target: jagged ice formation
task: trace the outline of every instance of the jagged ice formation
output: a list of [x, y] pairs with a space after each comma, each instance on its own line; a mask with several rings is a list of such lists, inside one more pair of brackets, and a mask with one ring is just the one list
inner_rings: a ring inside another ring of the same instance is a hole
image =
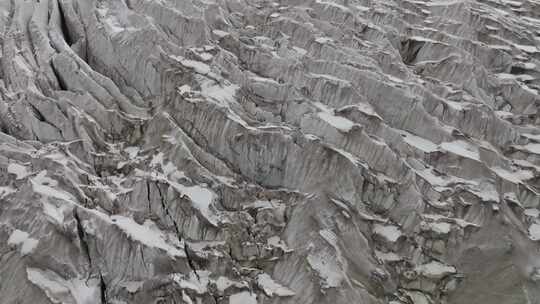
[[64, 303], [71, 304], [173, 303], [252, 304], [260, 303], [351, 304], [540, 304], [540, 116], [540, 0], [115, 0], [0, 0], [0, 304]]

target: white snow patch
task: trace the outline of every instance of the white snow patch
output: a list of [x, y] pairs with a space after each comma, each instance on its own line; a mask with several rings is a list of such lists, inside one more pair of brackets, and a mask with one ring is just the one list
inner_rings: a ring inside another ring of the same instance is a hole
[[247, 205], [243, 206], [243, 209], [251, 209], [249, 208], [258, 209], [273, 209], [274, 207], [274, 202], [267, 200], [257, 200]]
[[308, 53], [307, 50], [304, 49], [299, 47], [294, 46], [292, 47], [299, 55], [303, 56], [307, 54]]
[[318, 115], [319, 117], [332, 126], [337, 129], [344, 132], [348, 132], [353, 128], [354, 124], [353, 122], [343, 117], [333, 115], [333, 114], [326, 112], [319, 112]]
[[521, 7], [523, 3], [519, 2], [519, 1], [503, 0], [502, 1], [502, 2], [511, 6], [517, 7]]
[[257, 129], [250, 126], [237, 114], [230, 108], [230, 104], [236, 103], [235, 96], [237, 91], [240, 87], [234, 84], [218, 84], [213, 81], [206, 81], [201, 84], [201, 95], [208, 98], [213, 101], [217, 104], [228, 109], [228, 117], [232, 120], [238, 123], [247, 129], [255, 130]]
[[392, 225], [391, 225], [374, 224], [373, 232], [378, 235], [390, 242], [396, 242], [402, 235], [401, 231], [400, 231], [399, 227]]
[[132, 239], [150, 247], [153, 247], [161, 249], [167, 252], [171, 257], [185, 257], [185, 252], [169, 244], [165, 236], [152, 221], [148, 220], [145, 221], [144, 225], [140, 225], [130, 218], [118, 215], [113, 215], [111, 219], [113, 223], [128, 235]]
[[345, 7], [347, 6], [341, 5], [339, 4], [334, 2], [321, 0], [316, 0], [317, 3], [323, 4], [323, 5], [332, 7], [337, 8], [344, 11], [349, 11], [349, 8]]
[[483, 202], [496, 202], [498, 203], [500, 201], [499, 194], [496, 189], [494, 185], [488, 182], [480, 182], [477, 187], [469, 187], [470, 192], [474, 194], [480, 198]]
[[444, 142], [439, 146], [445, 150], [464, 157], [476, 160], [479, 160], [479, 154], [478, 149], [465, 141], [461, 140], [456, 140], [458, 141], [450, 142]]
[[403, 259], [396, 254], [397, 253], [389, 252], [383, 252], [376, 250], [375, 251], [375, 256], [379, 259], [386, 262], [397, 262], [402, 260]]
[[135, 293], [141, 289], [142, 289], [143, 285], [144, 285], [144, 281], [127, 281], [125, 282], [121, 282], [120, 285], [126, 289], [129, 293]]
[[328, 37], [319, 37], [315, 39], [316, 42], [322, 44], [328, 43], [333, 41], [333, 39]]
[[229, 35], [230, 35], [230, 33], [220, 30], [214, 29], [212, 32], [212, 33], [221, 38], [225, 37]]
[[534, 208], [524, 209], [524, 214], [530, 217], [534, 217], [535, 218], [539, 216], [540, 214], [540, 210]]
[[397, 83], [403, 83], [406, 82], [402, 79], [397, 77], [390, 74], [384, 74], [385, 78], [386, 77], [390, 80]]
[[58, 182], [55, 180], [46, 176], [47, 172], [48, 171], [44, 170], [40, 172], [40, 173], [30, 180], [34, 191], [46, 197], [51, 197], [71, 202], [74, 202], [74, 199], [72, 195], [64, 191], [58, 190], [52, 187], [58, 186]]
[[192, 91], [191, 86], [190, 86], [186, 84], [184, 85], [183, 85], [179, 87], [178, 88], [179, 93], [182, 95], [184, 95], [191, 92]]
[[510, 112], [506, 111], [494, 111], [494, 114], [498, 116], [499, 118], [504, 119], [508, 119], [514, 116], [514, 114]]
[[436, 174], [432, 168], [426, 168], [422, 170], [414, 170], [420, 177], [424, 179], [430, 184], [440, 189], [448, 186], [453, 183], [467, 183], [467, 181], [463, 179], [456, 177], [452, 176], [440, 175]]
[[273, 236], [267, 239], [267, 245], [269, 245], [277, 248], [281, 248], [285, 253], [292, 252], [293, 250], [289, 248], [285, 242], [278, 236]]
[[535, 223], [531, 225], [528, 230], [530, 239], [534, 241], [536, 241], [540, 240], [540, 224]]
[[450, 100], [445, 100], [445, 103], [453, 109], [457, 111], [461, 111], [465, 109], [465, 106], [470, 104], [471, 103], [463, 102], [458, 102]]
[[135, 159], [138, 154], [140, 150], [140, 148], [135, 146], [130, 146], [132, 147], [128, 147], [124, 148], [124, 151], [129, 155], [130, 159]]
[[530, 45], [523, 45], [515, 44], [515, 47], [527, 53], [536, 53], [538, 52], [538, 48], [536, 46]]
[[277, 81], [271, 78], [262, 77], [258, 76], [253, 76], [248, 79], [255, 81], [253, 82], [258, 82], [267, 83], [275, 85], [280, 85]]
[[201, 60], [205, 61], [209, 61], [214, 57], [211, 53], [205, 52], [198, 54]]
[[208, 291], [207, 287], [209, 283], [209, 279], [210, 271], [204, 271], [198, 270], [197, 275], [192, 271], [187, 275], [176, 273], [172, 275], [173, 280], [177, 282], [177, 283], [181, 288], [186, 289], [192, 290], [198, 294], [203, 294]]
[[64, 216], [62, 208], [58, 208], [52, 204], [46, 201], [42, 201], [44, 213], [57, 223], [62, 224], [64, 220]]
[[452, 222], [458, 225], [459, 227], [464, 228], [468, 226], [473, 226], [477, 227], [479, 226], [475, 224], [462, 219], [456, 218], [446, 217], [441, 215], [435, 214], [423, 214], [422, 217], [429, 219], [433, 221], [440, 221], [444, 220]]
[[38, 240], [31, 238], [28, 233], [17, 229], [15, 229], [11, 234], [7, 241], [8, 245], [16, 246], [21, 245], [20, 251], [23, 256], [28, 254], [32, 252], [36, 247], [38, 244]]
[[442, 222], [426, 222], [428, 223], [424, 223], [424, 229], [432, 231], [436, 233], [437, 234], [444, 235], [448, 234], [451, 230], [452, 225], [450, 223]]
[[18, 192], [15, 189], [8, 186], [0, 186], [0, 198], [3, 198], [8, 195], [13, 193]]
[[157, 166], [158, 165], [163, 166], [164, 158], [164, 154], [163, 152], [159, 152], [153, 156], [151, 161], [150, 162], [150, 166], [153, 167]]
[[54, 303], [94, 304], [99, 297], [99, 281], [96, 279], [86, 279], [88, 278], [65, 280], [56, 273], [35, 268], [28, 268], [26, 269], [28, 280], [41, 289], [49, 299]]
[[335, 255], [331, 253], [321, 252], [317, 252], [316, 254], [310, 253], [307, 258], [308, 263], [313, 270], [317, 272], [322, 281], [320, 286], [324, 289], [328, 288], [339, 287], [341, 283], [344, 278], [342, 271], [338, 263], [337, 263]]
[[203, 74], [209, 74], [211, 71], [211, 67], [206, 64], [202, 62], [186, 59], [180, 61], [182, 65], [193, 69], [196, 73]]
[[355, 7], [360, 11], [362, 12], [366, 12], [371, 10], [371, 8], [360, 5], [356, 5]]
[[319, 102], [315, 102], [314, 105], [316, 107], [320, 110], [317, 114], [320, 118], [335, 128], [339, 130], [344, 132], [348, 132], [352, 129], [355, 124], [347, 118], [342, 117], [334, 115], [334, 110]]
[[524, 170], [520, 170], [515, 172], [511, 172], [500, 167], [493, 167], [492, 170], [493, 171], [500, 177], [507, 180], [518, 184], [525, 180], [526, 180], [530, 179], [534, 177], [534, 174], [530, 171]]
[[208, 189], [197, 185], [193, 186], [186, 186], [170, 181], [169, 180], [169, 184], [175, 188], [179, 192], [183, 195], [187, 196], [193, 203], [193, 207], [200, 211], [200, 212], [212, 225], [217, 226], [219, 221], [219, 217], [211, 208], [212, 204], [216, 197], [215, 193]]
[[433, 261], [426, 264], [421, 265], [416, 268], [416, 271], [423, 276], [427, 278], [434, 279], [438, 280], [450, 274], [456, 273], [456, 269], [455, 267], [443, 264], [437, 261]]
[[503, 80], [516, 79], [516, 75], [507, 73], [499, 73], [494, 75], [498, 77], [498, 78]]
[[24, 178], [29, 175], [28, 170], [27, 172], [27, 167], [16, 163], [10, 163], [7, 168], [8, 173], [14, 174], [16, 175], [16, 179], [19, 180]]
[[[176, 190], [190, 199], [193, 203], [193, 207], [200, 211], [203, 216], [213, 225], [217, 225], [219, 220], [216, 214], [211, 210], [211, 206], [216, 197], [215, 193], [208, 189], [197, 185], [193, 186], [185, 186], [173, 181], [168, 180], [164, 177], [161, 178], [166, 181]], [[171, 162], [169, 162], [165, 165], [163, 165], [163, 153], [160, 152], [153, 157], [151, 164], [153, 166], [160, 164], [166, 177], [172, 173], [176, 173], [176, 177], [184, 177], [183, 173], [178, 171], [175, 165]]]
[[491, 44], [487, 46], [490, 47], [488, 48], [502, 50], [510, 52], [512, 51], [512, 48], [510, 46], [501, 44]]
[[373, 106], [368, 103], [364, 102], [360, 102], [358, 103], [350, 106], [346, 106], [340, 109], [354, 108], [363, 113], [369, 116], [372, 116], [377, 118], [381, 120], [383, 120], [382, 117], [379, 116], [373, 107]]
[[423, 138], [410, 133], [405, 131], [400, 132], [403, 136], [404, 141], [411, 146], [415, 147], [421, 150], [426, 153], [429, 153], [434, 152], [439, 150], [439, 149], [438, 145], [429, 140]]
[[451, 218], [459, 227], [464, 228], [470, 226], [476, 227], [480, 227], [479, 225], [462, 219], [456, 218]]
[[53, 160], [55, 162], [60, 164], [64, 166], [68, 165], [69, 161], [67, 157], [64, 154], [60, 153], [51, 153], [53, 154], [46, 155], [45, 158]]
[[232, 286], [234, 286], [238, 288], [242, 288], [247, 287], [249, 286], [244, 282], [239, 282], [233, 281], [225, 277], [221, 276], [216, 280], [215, 281], [217, 289], [221, 292], [225, 291], [226, 289]]
[[525, 70], [526, 69], [532, 70], [537, 68], [537, 65], [534, 63], [530, 62], [526, 62], [522, 64], [522, 66]]
[[286, 287], [276, 283], [268, 274], [264, 273], [257, 276], [257, 285], [270, 297], [275, 295], [281, 297], [291, 296], [295, 295], [295, 292]]

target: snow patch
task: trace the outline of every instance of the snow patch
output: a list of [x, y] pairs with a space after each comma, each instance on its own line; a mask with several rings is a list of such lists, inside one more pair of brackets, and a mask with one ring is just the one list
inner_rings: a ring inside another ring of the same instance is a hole
[[535, 223], [531, 225], [528, 230], [530, 239], [534, 241], [536, 241], [540, 240], [540, 224]]
[[480, 159], [478, 149], [465, 141], [461, 140], [456, 140], [458, 141], [450, 142], [445, 142], [440, 145], [441, 148], [445, 150], [460, 156], [471, 159], [478, 160]]
[[28, 167], [15, 163], [10, 163], [7, 168], [8, 173], [15, 174], [16, 176], [16, 180], [19, 180], [24, 178], [29, 175], [27, 168]]
[[437, 261], [433, 261], [419, 266], [415, 269], [419, 274], [427, 278], [432, 279], [438, 280], [448, 275], [456, 273], [456, 268], [452, 266], [446, 265]]
[[296, 294], [292, 290], [277, 283], [268, 275], [268, 274], [264, 273], [257, 276], [257, 285], [270, 297], [275, 295], [280, 297], [292, 296]]
[[5, 197], [6, 196], [11, 194], [17, 192], [16, 190], [8, 186], [0, 186], [0, 199]]
[[30, 237], [28, 233], [17, 229], [15, 229], [11, 234], [7, 241], [8, 245], [16, 246], [21, 245], [20, 252], [23, 256], [28, 254], [32, 252], [37, 246], [39, 241]]
[[206, 64], [202, 62], [186, 59], [180, 61], [185, 67], [191, 68], [197, 73], [206, 75], [207, 74], [211, 73], [211, 67]]
[[337, 116], [334, 115], [328, 112], [319, 112], [318, 114], [319, 118], [320, 118], [335, 128], [341, 131], [345, 132], [349, 132], [353, 128], [354, 124], [353, 122], [343, 117]]
[[527, 53], [535, 53], [539, 52], [537, 47], [533, 45], [523, 45], [515, 44], [515, 47]]
[[50, 218], [56, 222], [56, 223], [61, 224], [64, 222], [64, 217], [63, 210], [62, 208], [58, 208], [49, 202], [45, 201], [42, 202], [43, 206], [44, 214], [46, 214]]
[[215, 213], [211, 207], [216, 197], [215, 193], [206, 188], [197, 185], [193, 186], [186, 186], [170, 181], [169, 182], [170, 185], [183, 195], [187, 196], [192, 202], [194, 208], [198, 210], [205, 219], [211, 224], [217, 227], [220, 220], [218, 215]]
[[225, 277], [221, 276], [216, 280], [215, 281], [217, 289], [221, 292], [223, 292], [230, 287], [233, 286], [237, 288], [245, 288], [249, 286], [244, 282], [239, 282], [233, 281]]
[[438, 151], [439, 149], [438, 145], [429, 140], [423, 138], [410, 133], [405, 131], [401, 131], [400, 133], [401, 133], [405, 142], [411, 146], [417, 148], [422, 151], [426, 153], [429, 153]]
[[133, 294], [142, 289], [143, 285], [144, 285], [144, 281], [128, 281], [124, 282], [121, 282], [120, 285], [125, 288], [128, 292]]
[[55, 180], [46, 176], [48, 171], [44, 170], [40, 172], [40, 173], [30, 180], [34, 191], [46, 197], [51, 197], [70, 202], [74, 202], [74, 199], [72, 195], [64, 191], [58, 190], [52, 187], [58, 186], [58, 182]]
[[95, 279], [86, 279], [88, 278], [65, 280], [57, 274], [51, 271], [46, 271], [35, 268], [28, 268], [26, 269], [28, 280], [42, 290], [52, 303], [94, 304], [100, 296], [99, 280]]
[[402, 235], [401, 231], [400, 231], [399, 227], [391, 225], [387, 225], [375, 224], [373, 230], [376, 235], [378, 235], [382, 237], [388, 241], [393, 243], [397, 241]]
[[379, 259], [386, 262], [397, 262], [402, 260], [403, 259], [396, 254], [392, 252], [383, 252], [376, 250], [375, 251], [375, 256]]
[[282, 249], [285, 253], [288, 253], [293, 251], [293, 250], [289, 248], [285, 242], [278, 236], [273, 236], [267, 239], [267, 245]]
[[539, 216], [540, 214], [540, 210], [532, 208], [529, 208], [524, 210], [524, 214], [530, 217], [534, 217], [535, 218]]
[[129, 155], [130, 159], [135, 159], [139, 152], [140, 152], [140, 148], [139, 147], [131, 146], [132, 147], [128, 147], [124, 148], [124, 151]]
[[315, 39], [316, 42], [322, 44], [328, 43], [333, 41], [333, 39], [328, 37], [319, 37]]
[[509, 171], [504, 169], [500, 167], [493, 167], [492, 170], [494, 172], [500, 177], [514, 183], [518, 184], [525, 180], [531, 179], [535, 176], [532, 172], [525, 170], [521, 170], [514, 172]]
[[335, 255], [331, 253], [321, 252], [315, 253], [310, 253], [307, 258], [308, 263], [313, 270], [317, 272], [322, 281], [320, 286], [324, 289], [330, 288], [339, 287], [341, 283], [344, 278], [342, 271], [339, 264], [337, 263]]
[[440, 235], [444, 235], [448, 234], [451, 230], [452, 226], [450, 223], [442, 222], [426, 222], [428, 223], [423, 223], [423, 229], [425, 230], [429, 230], [435, 233]]
[[112, 222], [124, 232], [132, 239], [150, 247], [153, 247], [161, 249], [167, 252], [172, 257], [185, 257], [185, 252], [169, 244], [165, 235], [157, 227], [152, 221], [146, 220], [142, 226], [130, 218], [118, 215], [115, 215], [111, 217]]
[[230, 35], [230, 33], [220, 30], [214, 29], [212, 32], [212, 33], [220, 38], [226, 37], [226, 36]]
[[207, 287], [209, 283], [209, 275], [210, 275], [209, 271], [204, 271], [198, 270], [197, 275], [192, 271], [187, 275], [176, 273], [172, 275], [173, 280], [183, 289], [188, 289], [193, 291], [199, 294], [203, 294], [208, 291]]

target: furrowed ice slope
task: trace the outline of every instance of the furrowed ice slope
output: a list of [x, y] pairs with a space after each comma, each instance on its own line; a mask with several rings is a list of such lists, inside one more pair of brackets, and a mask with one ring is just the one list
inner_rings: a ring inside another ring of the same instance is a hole
[[258, 303], [527, 304], [540, 303], [540, 133], [538, 111], [540, 83], [540, 2], [534, 0], [444, 1], [319, 0], [13, 0], [0, 3], [0, 303], [52, 303], [196, 303], [243, 304]]

